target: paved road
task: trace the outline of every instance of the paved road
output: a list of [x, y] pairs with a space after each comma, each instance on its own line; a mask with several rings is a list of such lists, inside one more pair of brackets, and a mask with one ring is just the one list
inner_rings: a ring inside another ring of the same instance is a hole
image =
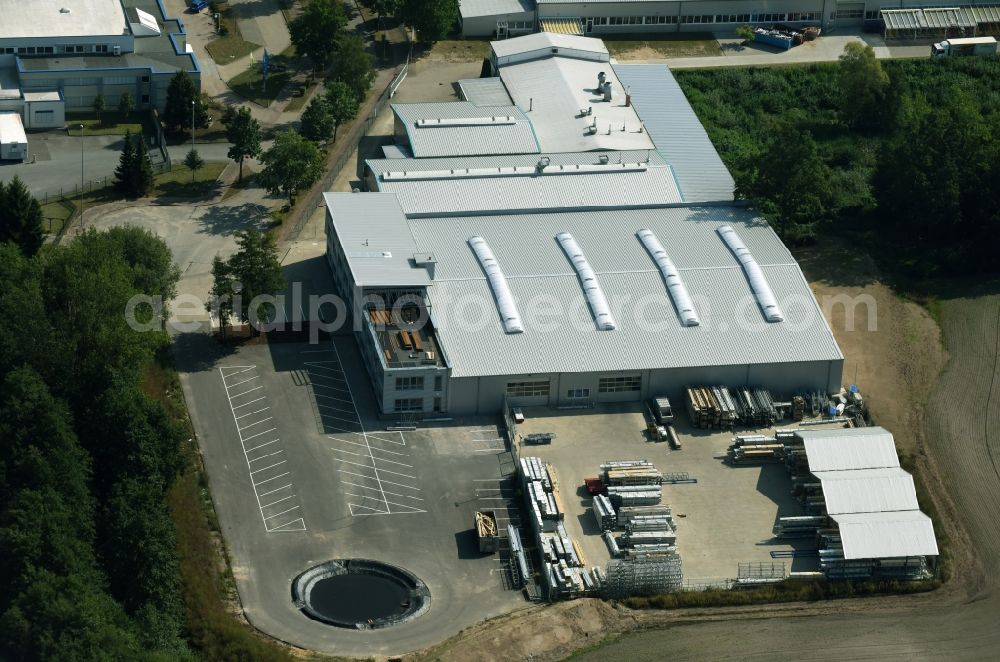
[[786, 51], [763, 45], [751, 44], [743, 48], [739, 39], [719, 39], [722, 56], [670, 58], [643, 60], [622, 60], [621, 63], [663, 63], [673, 69], [726, 67], [731, 66], [760, 66], [835, 61], [839, 58], [846, 44], [854, 42], [870, 45], [879, 59], [925, 57], [929, 56], [929, 45], [919, 42], [915, 45], [889, 46], [879, 35], [846, 32], [821, 36], [817, 41], [805, 43]]

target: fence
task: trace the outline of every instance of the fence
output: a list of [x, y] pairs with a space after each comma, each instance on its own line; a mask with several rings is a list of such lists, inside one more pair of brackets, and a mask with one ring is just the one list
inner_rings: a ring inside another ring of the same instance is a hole
[[398, 68], [393, 77], [383, 90], [368, 114], [363, 121], [354, 123], [348, 133], [337, 140], [339, 153], [328, 165], [324, 176], [319, 183], [314, 186], [293, 212], [290, 225], [293, 228], [290, 237], [294, 238], [298, 236], [316, 208], [320, 205], [323, 193], [330, 190], [334, 181], [348, 164], [355, 150], [374, 124], [378, 115], [387, 105], [408, 72], [410, 59], [408, 55], [405, 63]]
[[[60, 187], [40, 192], [32, 191], [34, 197], [43, 205], [53, 202], [70, 199], [95, 192], [114, 185], [114, 174], [93, 179], [89, 179], [82, 184], [78, 183], [71, 186]], [[167, 163], [152, 163], [152, 169], [155, 174], [165, 172], [171, 169], [171, 165]]]

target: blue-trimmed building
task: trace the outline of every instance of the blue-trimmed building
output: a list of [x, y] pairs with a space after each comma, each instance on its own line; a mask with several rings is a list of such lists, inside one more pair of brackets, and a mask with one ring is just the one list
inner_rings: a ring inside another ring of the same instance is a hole
[[168, 16], [160, 0], [0, 0], [0, 112], [13, 110], [21, 113], [26, 129], [44, 129], [64, 126], [66, 112], [83, 111], [92, 108], [95, 97], [102, 93], [109, 108], [115, 108], [122, 93], [130, 92], [138, 109], [165, 108], [167, 86], [178, 70], [185, 70], [200, 88], [200, 68], [194, 54], [187, 45], [186, 33], [181, 19]]

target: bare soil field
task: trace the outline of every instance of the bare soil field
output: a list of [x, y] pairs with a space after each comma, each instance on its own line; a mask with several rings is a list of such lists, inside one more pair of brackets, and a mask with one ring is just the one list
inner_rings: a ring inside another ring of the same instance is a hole
[[[941, 328], [924, 308], [903, 299], [881, 281], [874, 263], [852, 245], [831, 243], [797, 253], [846, 358], [845, 382], [856, 381], [868, 399], [877, 422], [888, 427], [934, 505], [949, 539], [951, 578], [940, 590], [925, 594], [735, 608], [634, 611], [593, 600], [543, 607], [532, 607], [470, 629], [418, 657], [422, 659], [562, 659], [576, 648], [579, 660], [629, 659], [633, 661], [672, 659], [931, 659], [972, 660], [993, 659], [1000, 644], [1000, 597], [996, 591], [1000, 565], [1000, 483], [997, 460], [1000, 419], [997, 372], [1000, 335], [1000, 294], [943, 297], [938, 305]], [[823, 298], [840, 295], [870, 297], [871, 308], [859, 307], [851, 330], [845, 307]], [[877, 314], [876, 330], [868, 331], [868, 315]]]

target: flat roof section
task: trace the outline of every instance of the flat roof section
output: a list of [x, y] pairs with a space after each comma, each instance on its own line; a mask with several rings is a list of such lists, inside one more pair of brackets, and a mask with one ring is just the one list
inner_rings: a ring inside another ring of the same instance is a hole
[[[666, 208], [502, 215], [414, 218], [407, 221], [418, 248], [434, 252], [438, 262], [428, 292], [433, 307], [437, 333], [453, 367], [453, 377], [638, 370], [688, 367], [838, 361], [844, 359], [800, 270], [787, 249], [764, 221], [743, 209], [670, 207]], [[786, 324], [769, 324], [763, 319], [738, 262], [714, 233], [723, 223], [732, 226], [754, 253], [786, 312]], [[524, 324], [524, 333], [507, 334], [497, 318], [490, 283], [465, 241], [469, 236], [482, 236], [499, 261]], [[616, 322], [615, 330], [598, 331], [578, 278], [555, 237], [563, 231], [570, 232], [586, 252], [587, 260], [600, 282]], [[646, 227], [655, 233], [669, 253], [699, 312], [700, 326], [685, 326], [668, 295], [660, 271], [635, 233]]]
[[[652, 149], [654, 145], [634, 108], [626, 103], [626, 90], [609, 63], [568, 57], [552, 56], [500, 66], [499, 74], [513, 100], [528, 116], [536, 133], [541, 152], [577, 152], [597, 150], [627, 150]], [[597, 89], [601, 71], [611, 85], [612, 97], [608, 102]]]
[[648, 134], [665, 160], [674, 168], [684, 200], [693, 203], [728, 202], [734, 200], [735, 182], [719, 156], [708, 135], [670, 71], [665, 65], [626, 65], [614, 64], [613, 68], [623, 84], [630, 89], [633, 105]]
[[377, 190], [396, 193], [405, 214], [409, 216], [458, 215], [481, 213], [527, 213], [543, 210], [600, 209], [678, 205], [682, 200], [672, 170], [653, 150], [627, 152], [577, 153], [542, 155], [513, 155], [482, 157], [403, 159], [396, 158], [370, 159], [366, 163], [374, 178]]
[[419, 251], [395, 195], [388, 193], [325, 193], [324, 198], [355, 284], [364, 287], [419, 287], [428, 285], [430, 281], [427, 270], [416, 265], [412, 258]]
[[5, 144], [18, 143], [23, 144], [28, 143], [19, 112], [0, 112], [0, 142]]
[[509, 106], [513, 103], [500, 77], [489, 77], [474, 79], [464, 79], [457, 81], [463, 99], [470, 102], [479, 107], [488, 106]]
[[883, 427], [874, 427], [828, 430], [796, 430], [796, 436], [803, 440], [810, 470], [814, 472], [829, 472], [861, 469], [896, 468], [900, 466], [892, 434]]
[[397, 104], [391, 106], [398, 120], [402, 123], [409, 139], [411, 151], [417, 158], [430, 157], [537, 153], [539, 149], [530, 121], [517, 106], [499, 106], [479, 107], [469, 102], [458, 102]]
[[843, 471], [811, 472], [821, 482], [827, 513], [833, 515], [852, 513], [863, 513], [912, 510], [919, 510], [912, 476], [903, 469], [897, 468], [847, 470]]
[[460, 0], [460, 15], [464, 18], [470, 18], [492, 16], [501, 17], [505, 15], [534, 12], [534, 0]]
[[15, 38], [106, 36], [119, 36], [128, 33], [128, 26], [120, 0], [0, 0], [0, 39]]
[[908, 511], [834, 515], [833, 520], [838, 523], [845, 560], [861, 559], [895, 558], [913, 556], [935, 556], [939, 554], [932, 522], [928, 516], [917, 510]]

